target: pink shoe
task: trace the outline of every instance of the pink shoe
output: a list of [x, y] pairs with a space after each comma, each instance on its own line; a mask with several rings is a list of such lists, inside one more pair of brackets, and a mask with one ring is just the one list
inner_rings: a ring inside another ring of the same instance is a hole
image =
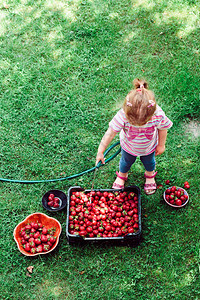
[[[115, 189], [124, 189], [124, 185], [121, 185], [114, 182], [112, 188]], [[128, 177], [124, 177], [120, 176], [118, 172], [116, 170], [116, 173], [117, 177], [118, 177], [123, 180], [125, 181], [129, 178]]]
[[[157, 188], [157, 184], [155, 183], [151, 183], [149, 184], [145, 183], [144, 188], [145, 193], [148, 195], [154, 194]], [[156, 172], [151, 176], [146, 175], [146, 173], [144, 174], [145, 178], [154, 178], [156, 176], [157, 172]]]

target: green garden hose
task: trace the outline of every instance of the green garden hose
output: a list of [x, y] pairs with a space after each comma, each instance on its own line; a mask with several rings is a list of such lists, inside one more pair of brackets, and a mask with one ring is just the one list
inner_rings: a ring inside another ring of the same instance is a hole
[[[5, 182], [13, 183], [30, 184], [40, 183], [53, 182], [62, 181], [72, 179], [78, 177], [95, 170], [95, 169], [105, 165], [101, 163], [103, 162], [99, 162], [97, 165], [80, 173], [65, 177], [61, 178], [54, 179], [38, 180], [20, 180], [10, 179], [0, 178], [0, 181]], [[121, 149], [121, 146], [115, 153], [105, 160], [105, 164], [112, 160], [113, 159], [120, 153]], [[104, 157], [106, 157], [109, 152], [115, 147], [121, 143], [118, 141], [109, 147], [104, 153]]]

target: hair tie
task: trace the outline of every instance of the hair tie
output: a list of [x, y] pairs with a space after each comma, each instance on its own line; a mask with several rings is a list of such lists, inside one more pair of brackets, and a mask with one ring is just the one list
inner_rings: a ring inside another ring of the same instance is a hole
[[132, 103], [130, 103], [129, 96], [128, 94], [126, 98], [127, 102], [127, 104], [126, 102], [127, 106], [132, 106]]
[[150, 108], [148, 107], [153, 107], [155, 104], [154, 100], [149, 100], [149, 102], [150, 104], [146, 107]]
[[142, 95], [142, 90], [139, 88], [137, 88], [137, 92], [141, 95]]

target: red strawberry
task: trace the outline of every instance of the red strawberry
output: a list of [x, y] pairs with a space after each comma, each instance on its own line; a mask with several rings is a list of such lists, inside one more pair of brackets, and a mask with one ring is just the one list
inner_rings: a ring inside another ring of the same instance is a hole
[[42, 233], [40, 239], [41, 237], [41, 242], [46, 243], [48, 240], [47, 236], [43, 234]]
[[26, 234], [25, 228], [22, 228], [20, 232], [20, 235], [23, 236]]
[[49, 240], [50, 242], [50, 243], [54, 244], [56, 240], [56, 237], [50, 236]]
[[40, 232], [38, 230], [34, 235], [35, 240], [36, 239], [40, 236]]
[[25, 230], [29, 231], [30, 229], [31, 231], [31, 227], [32, 228], [30, 224], [28, 224], [25, 226]]
[[54, 203], [59, 203], [60, 201], [61, 200], [57, 197], [54, 198]]
[[165, 194], [169, 195], [171, 191], [169, 187], [165, 192]]
[[48, 229], [45, 227], [43, 227], [42, 232], [43, 235], [46, 235], [48, 233]]
[[30, 233], [33, 233], [33, 235], [36, 231], [36, 229], [32, 227], [30, 231]]
[[42, 245], [40, 245], [36, 248], [36, 252], [39, 253], [43, 252], [43, 248]]
[[40, 238], [36, 238], [35, 240], [35, 244], [38, 245], [42, 244], [41, 243], [41, 242]]
[[29, 240], [30, 236], [29, 234], [24, 234], [23, 238], [27, 241]]
[[182, 201], [179, 199], [178, 198], [175, 202], [175, 203], [177, 206], [181, 206], [182, 205]]
[[133, 225], [133, 229], [134, 228], [138, 229], [139, 227], [138, 223], [136, 223]]
[[157, 189], [162, 189], [164, 187], [162, 186], [164, 185], [160, 184], [158, 186], [157, 184]]
[[21, 240], [21, 244], [24, 245], [26, 244], [26, 241], [23, 237]]
[[35, 248], [35, 242], [34, 241], [30, 241], [29, 244], [31, 248]]
[[37, 230], [39, 227], [38, 223], [34, 222], [32, 226], [33, 228]]
[[43, 251], [47, 252], [48, 251], [50, 250], [50, 245], [46, 244], [43, 244]]
[[52, 248], [53, 244], [48, 241], [47, 244], [48, 245], [50, 246], [50, 250]]
[[28, 252], [30, 252], [31, 248], [29, 243], [26, 243], [24, 246], [24, 250]]
[[190, 186], [191, 185], [187, 184], [183, 186], [187, 189], [191, 188], [190, 187]]
[[53, 201], [54, 199], [54, 195], [55, 194], [51, 193], [48, 198], [49, 201]]
[[34, 247], [32, 248], [31, 248], [30, 252], [33, 254], [37, 253], [36, 252], [36, 248]]
[[34, 237], [30, 237], [32, 238], [29, 238], [28, 242], [31, 243], [29, 242], [34, 242], [35, 238], [34, 240]]

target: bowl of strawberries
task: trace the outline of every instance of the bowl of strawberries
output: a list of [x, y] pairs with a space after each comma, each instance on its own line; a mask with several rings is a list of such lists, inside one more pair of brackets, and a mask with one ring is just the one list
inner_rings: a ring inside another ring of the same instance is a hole
[[42, 204], [45, 209], [51, 212], [56, 212], [61, 210], [65, 208], [67, 204], [67, 197], [65, 193], [59, 190], [50, 190], [43, 195], [42, 200]]
[[189, 196], [186, 190], [180, 187], [176, 186], [173, 186], [166, 189], [163, 195], [163, 197], [166, 203], [170, 206], [176, 208], [181, 208], [185, 206], [188, 202], [189, 200]]
[[42, 213], [37, 212], [32, 214], [28, 216], [21, 222], [16, 226], [13, 233], [15, 242], [16, 242], [19, 250], [23, 255], [30, 256], [35, 256], [41, 254], [47, 254], [55, 249], [58, 244], [62, 228], [60, 223], [54, 218], [52, 218]]

